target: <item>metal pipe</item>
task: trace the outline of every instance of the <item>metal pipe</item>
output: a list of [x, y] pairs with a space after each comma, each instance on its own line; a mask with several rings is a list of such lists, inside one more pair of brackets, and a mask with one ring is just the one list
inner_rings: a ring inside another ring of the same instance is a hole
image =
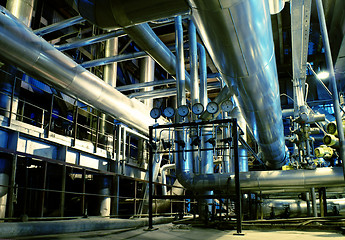
[[[260, 147], [263, 153], [263, 157], [267, 165], [273, 168], [280, 168], [285, 162], [285, 147], [279, 89], [275, 59], [274, 48], [271, 25], [271, 20], [268, 7], [268, 2], [265, 0], [233, 0], [227, 1], [227, 4], [219, 4], [219, 0], [188, 0], [189, 4], [193, 10], [192, 17], [215, 65], [222, 75], [224, 80], [228, 86], [235, 85], [239, 92], [241, 107], [244, 111], [245, 117], [252, 130], [257, 129], [259, 137], [257, 139]], [[256, 121], [252, 122], [254, 116]]]
[[318, 216], [317, 209], [316, 198], [315, 189], [313, 186], [310, 190], [312, 200], [313, 216], [316, 217]]
[[99, 35], [93, 36], [75, 41], [73, 42], [60, 45], [54, 46], [57, 50], [64, 51], [76, 48], [82, 47], [93, 44], [97, 43], [110, 39], [114, 38], [119, 37], [125, 36], [127, 34], [122, 30], [119, 30], [115, 31]]
[[[141, 60], [140, 71], [140, 83], [153, 83], [155, 79], [155, 62], [150, 56], [146, 57]], [[151, 99], [145, 99], [147, 100], [143, 100], [144, 104], [145, 104], [151, 108], [153, 107], [153, 100]], [[146, 87], [141, 91], [152, 91], [153, 89], [153, 87]]]
[[321, 34], [322, 34], [323, 45], [325, 48], [326, 61], [327, 67], [329, 71], [330, 77], [330, 83], [332, 87], [333, 95], [332, 94], [334, 112], [336, 120], [339, 140], [340, 149], [339, 153], [339, 157], [342, 161], [342, 166], [345, 174], [345, 144], [344, 133], [340, 111], [339, 97], [338, 94], [332, 59], [330, 46], [325, 18], [322, 2], [321, 0], [316, 0], [316, 3], [318, 14], [320, 25]]
[[[119, 120], [143, 132], [148, 133], [148, 126], [152, 125], [156, 122], [149, 116], [150, 109], [140, 102], [134, 99], [128, 99], [128, 98], [100, 79], [80, 66], [62, 53], [57, 50], [44, 40], [36, 35], [22, 24], [11, 14], [1, 6], [0, 11], [0, 51], [1, 59], [11, 63], [25, 71], [30, 75], [62, 91], [78, 97], [98, 108], [113, 115]], [[158, 121], [163, 123], [163, 119]]]
[[183, 37], [183, 33], [182, 20], [181, 16], [177, 16], [175, 19], [175, 36], [176, 45], [175, 43], [176, 49], [176, 65], [177, 87], [177, 106], [185, 105], [186, 103], [186, 97], [185, 88], [186, 82], [184, 66], [184, 58]]
[[162, 180], [162, 195], [167, 195], [166, 176], [165, 170], [166, 171], [172, 169], [176, 168], [175, 167], [175, 164], [167, 164], [163, 166], [160, 169]]
[[285, 0], [269, 0], [270, 15], [271, 14], [276, 14], [282, 11], [282, 8], [283, 10], [285, 4]]
[[187, 13], [190, 11], [184, 0], [164, 0], [164, 3], [160, 0], [141, 1], [135, 0], [115, 0], [111, 1], [105, 0], [75, 0], [79, 11], [82, 16], [100, 27], [106, 29], [114, 29], [136, 25], [146, 22], [159, 19], [168, 18]]
[[31, 25], [33, 11], [35, 0], [8, 0], [6, 4], [6, 9], [10, 12], [24, 24], [25, 26], [30, 27]]
[[[168, 48], [158, 37], [147, 23], [136, 25], [131, 27], [125, 28], [125, 31], [128, 35], [140, 48], [146, 52], [165, 70], [173, 76], [177, 75], [177, 70], [176, 68], [177, 64], [175, 55]], [[190, 86], [191, 86], [190, 82], [189, 75], [184, 73], [186, 76], [185, 80], [187, 89], [190, 91]]]
[[207, 92], [207, 78], [209, 78], [209, 75], [207, 75], [207, 69], [206, 54], [204, 46], [199, 43], [197, 45], [198, 49], [199, 61], [199, 66], [200, 84], [199, 93], [200, 99], [200, 103], [203, 104], [204, 107], [207, 106], [208, 101]]
[[56, 31], [78, 24], [82, 23], [86, 21], [83, 17], [79, 16], [77, 16], [53, 24], [33, 31], [36, 35], [41, 36], [48, 34], [52, 32]]
[[[343, 169], [338, 167], [336, 168], [318, 168], [314, 170], [292, 170], [284, 171], [280, 170], [266, 171], [259, 171], [241, 172], [240, 174], [241, 190], [246, 191], [262, 191], [266, 190], [293, 191], [305, 190], [313, 187], [317, 188], [330, 186], [334, 187], [341, 186], [345, 186], [345, 183], [343, 179]], [[193, 175], [186, 171], [186, 172], [181, 173], [183, 180], [178, 179], [186, 188], [194, 190], [213, 190], [234, 191], [235, 187], [234, 178], [234, 173], [226, 174], [215, 174]]]
[[197, 53], [197, 46], [196, 29], [194, 23], [191, 21], [189, 21], [189, 27], [188, 31], [189, 35], [189, 49], [190, 69], [191, 91], [190, 89], [191, 97], [191, 105], [192, 107], [195, 103], [199, 102], [199, 91], [198, 74]]
[[85, 68], [89, 68], [104, 65], [111, 64], [119, 62], [126, 61], [134, 59], [142, 58], [147, 56], [147, 54], [145, 51], [141, 51], [139, 52], [129, 53], [125, 54], [112, 56], [89, 61], [82, 63], [81, 66]]

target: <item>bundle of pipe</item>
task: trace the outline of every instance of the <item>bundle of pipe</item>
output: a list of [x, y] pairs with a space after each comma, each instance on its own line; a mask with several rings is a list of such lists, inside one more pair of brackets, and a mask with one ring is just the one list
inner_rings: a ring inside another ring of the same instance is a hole
[[[156, 122], [149, 115], [150, 109], [140, 102], [134, 99], [130, 99], [73, 61], [68, 57], [56, 49], [43, 39], [37, 36], [29, 29], [21, 23], [4, 8], [0, 7], [0, 58], [20, 68], [30, 75], [62, 91], [79, 98], [89, 103], [95, 107], [113, 115], [119, 120], [145, 133], [148, 133], [148, 126], [152, 125]], [[158, 122], [164, 123], [163, 119], [159, 119]]]
[[285, 162], [285, 147], [283, 131], [282, 114], [280, 103], [280, 98], [275, 59], [274, 48], [268, 2], [264, 0], [246, 0], [234, 1], [232, 0], [224, 1], [220, 5], [218, 0], [205, 0], [199, 1], [189, 0], [188, 2], [192, 9], [192, 16], [198, 28], [202, 39], [210, 55], [225, 81], [229, 87], [233, 85], [238, 88], [240, 104], [248, 124], [253, 129], [257, 129], [258, 135], [258, 143], [263, 153], [263, 157], [267, 165], [272, 168], [280, 168]]
[[[125, 27], [130, 36], [146, 35], [140, 32], [148, 27], [138, 25], [131, 29], [133, 25], [151, 20], [177, 15], [183, 12], [187, 12], [192, 8], [192, 17], [207, 48], [216, 66], [229, 86], [235, 85], [239, 90], [241, 98], [240, 102], [247, 121], [252, 129], [258, 129], [258, 141], [267, 165], [273, 168], [280, 168], [285, 162], [285, 147], [280, 103], [279, 88], [275, 61], [274, 50], [268, 2], [264, 0], [245, 0], [237, 1], [231, 0], [223, 1], [220, 5], [218, 0], [188, 1], [189, 7], [181, 0], [167, 0], [163, 1], [153, 0], [143, 2], [138, 0], [94, 1], [78, 0], [77, 4], [81, 15], [102, 28], [114, 28]], [[148, 53], [153, 49], [147, 49]]]

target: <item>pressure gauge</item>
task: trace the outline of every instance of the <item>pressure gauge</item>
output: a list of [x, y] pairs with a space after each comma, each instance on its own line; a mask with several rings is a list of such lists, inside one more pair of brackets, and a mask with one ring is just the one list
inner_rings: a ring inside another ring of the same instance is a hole
[[175, 111], [172, 107], [168, 107], [164, 109], [163, 112], [164, 116], [170, 119], [170, 118], [174, 117], [175, 113]]
[[233, 108], [233, 104], [231, 100], [226, 100], [222, 102], [221, 107], [222, 111], [225, 112], [230, 112]]
[[178, 114], [182, 117], [186, 117], [189, 113], [189, 109], [187, 105], [182, 105], [178, 107]]
[[150, 112], [150, 116], [154, 119], [158, 119], [161, 115], [161, 110], [158, 108], [152, 108]]
[[206, 108], [206, 109], [208, 113], [213, 114], [217, 113], [219, 108], [217, 103], [215, 102], [209, 102]]
[[204, 106], [200, 103], [195, 103], [192, 107], [192, 112], [196, 115], [201, 115], [204, 111]]

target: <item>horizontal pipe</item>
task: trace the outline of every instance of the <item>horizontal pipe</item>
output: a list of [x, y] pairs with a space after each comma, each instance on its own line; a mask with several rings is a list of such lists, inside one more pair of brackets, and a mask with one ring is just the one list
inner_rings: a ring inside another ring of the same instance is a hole
[[119, 30], [115, 31], [99, 35], [93, 36], [86, 38], [81, 39], [73, 42], [60, 45], [56, 45], [54, 46], [57, 50], [64, 51], [76, 48], [82, 47], [93, 44], [97, 43], [110, 39], [117, 37], [121, 37], [126, 35], [126, 33], [122, 30]]
[[125, 54], [108, 57], [98, 59], [85, 62], [80, 65], [85, 68], [89, 68], [99, 66], [117, 62], [121, 62], [130, 60], [142, 58], [147, 56], [147, 54], [145, 51], [141, 51], [139, 52], [129, 53]]
[[[241, 172], [240, 174], [241, 190], [246, 191], [281, 190], [309, 189], [311, 187], [345, 187], [345, 182], [343, 178], [343, 170], [339, 166], [334, 168], [318, 168], [314, 170], [287, 170], [259, 171]], [[183, 186], [189, 189], [198, 190], [221, 190], [230, 192], [235, 190], [234, 173], [226, 174], [216, 174], [194, 175], [189, 172], [185, 171], [178, 174], [178, 179]]]
[[[43, 39], [37, 36], [30, 30], [21, 23], [11, 14], [1, 6], [0, 11], [0, 55], [1, 59], [10, 63], [25, 71], [29, 75], [73, 96], [75, 96], [87, 102], [97, 108], [112, 115], [118, 120], [143, 132], [148, 134], [148, 126], [152, 125], [156, 122], [149, 115], [150, 109], [140, 102], [134, 99], [130, 99], [81, 66], [56, 49]], [[158, 121], [164, 123], [162, 119]]]
[[69, 27], [76, 24], [82, 23], [86, 21], [83, 17], [80, 16], [76, 16], [69, 19], [64, 20], [60, 22], [55, 23], [51, 25], [39, 29], [32, 31], [37, 35], [42, 36], [61, 29]]

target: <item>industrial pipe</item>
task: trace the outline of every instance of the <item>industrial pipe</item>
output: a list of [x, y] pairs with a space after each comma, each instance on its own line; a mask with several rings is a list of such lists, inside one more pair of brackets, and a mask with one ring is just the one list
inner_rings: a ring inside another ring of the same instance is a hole
[[[7, 61], [16, 66], [19, 67], [30, 75], [54, 87], [77, 97], [89, 103], [95, 107], [113, 115], [119, 120], [145, 133], [148, 133], [148, 126], [152, 125], [156, 122], [149, 116], [150, 109], [137, 100], [128, 98], [76, 63], [41, 38], [37, 36], [30, 30], [22, 24], [11, 14], [1, 6], [0, 11], [0, 51], [1, 59]], [[158, 122], [164, 123], [163, 119]]]
[[330, 46], [325, 18], [322, 2], [321, 0], [316, 0], [316, 3], [319, 20], [321, 33], [323, 42], [323, 46], [325, 47], [326, 65], [330, 75], [330, 83], [332, 87], [333, 94], [332, 96], [334, 112], [336, 120], [339, 140], [339, 158], [342, 162], [343, 169], [345, 174], [345, 142], [344, 133], [340, 111], [340, 106], [338, 93], [335, 76]]
[[[285, 147], [279, 89], [275, 59], [274, 47], [272, 34], [271, 21], [268, 4], [267, 0], [234, 0], [226, 1], [226, 4], [219, 4], [219, 0], [187, 0], [192, 10], [192, 17], [199, 31], [201, 37], [215, 65], [221, 74], [228, 87], [235, 85], [239, 92], [240, 105], [243, 110], [246, 120], [253, 132], [257, 129], [258, 133], [257, 141], [262, 152], [264, 160], [269, 167], [274, 168], [278, 168], [285, 164]], [[254, 116], [255, 121], [252, 120]]]

